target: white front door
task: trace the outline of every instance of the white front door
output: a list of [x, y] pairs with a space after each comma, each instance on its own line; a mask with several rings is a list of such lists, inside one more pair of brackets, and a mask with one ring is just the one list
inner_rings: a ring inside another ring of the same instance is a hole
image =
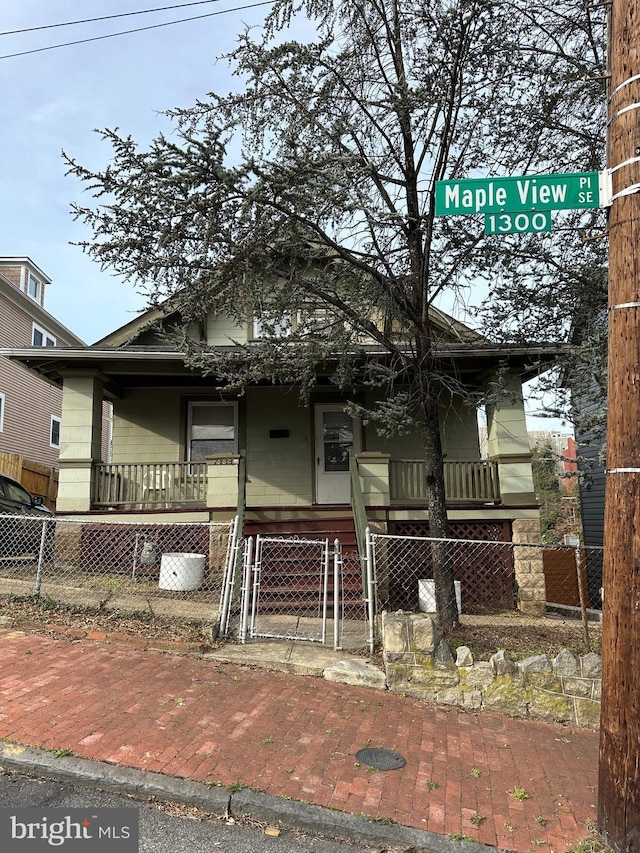
[[316, 493], [316, 502], [320, 504], [334, 504], [349, 503], [350, 497], [349, 455], [351, 451], [360, 452], [360, 435], [359, 422], [351, 418], [344, 410], [344, 406], [332, 404], [320, 404], [315, 406]]

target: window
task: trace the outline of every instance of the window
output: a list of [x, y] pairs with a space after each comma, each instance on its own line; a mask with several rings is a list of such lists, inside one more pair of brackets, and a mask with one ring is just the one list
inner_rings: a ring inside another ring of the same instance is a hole
[[56, 338], [41, 327], [37, 326], [34, 322], [33, 327], [32, 340], [33, 346], [43, 346], [52, 347], [56, 346]]
[[190, 461], [204, 461], [206, 456], [222, 453], [237, 453], [237, 407], [235, 403], [190, 402], [189, 407], [189, 418], [187, 442], [188, 457]]
[[256, 339], [268, 337], [271, 338], [282, 338], [290, 335], [292, 328], [292, 319], [290, 314], [278, 315], [273, 314], [267, 311], [262, 311], [259, 316], [255, 317], [253, 321], [253, 338]]
[[58, 417], [53, 415], [51, 416], [50, 439], [50, 446], [59, 449], [61, 445], [61, 419]]
[[0, 392], [0, 432], [3, 431], [3, 425], [5, 406], [5, 398], [4, 394]]
[[40, 303], [41, 301], [42, 285], [34, 276], [30, 274], [28, 279], [27, 290], [29, 296], [36, 301]]

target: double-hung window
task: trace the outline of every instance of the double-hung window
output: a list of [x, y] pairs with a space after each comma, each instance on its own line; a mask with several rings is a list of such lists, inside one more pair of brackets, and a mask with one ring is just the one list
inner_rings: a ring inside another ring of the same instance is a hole
[[30, 297], [36, 302], [41, 303], [42, 299], [42, 286], [41, 282], [36, 279], [33, 275], [29, 274], [28, 278], [27, 287], [27, 292]]
[[259, 316], [254, 317], [252, 333], [255, 340], [262, 338], [284, 338], [290, 336], [292, 329], [292, 316], [288, 313], [277, 315], [264, 309]]
[[50, 435], [50, 446], [59, 449], [61, 446], [61, 419], [54, 415], [51, 416]]
[[189, 461], [196, 462], [203, 462], [207, 456], [223, 453], [237, 453], [237, 404], [233, 402], [206, 402], [194, 401], [189, 403], [187, 450]]
[[56, 347], [56, 338], [41, 327], [34, 323], [33, 325], [32, 340], [32, 344], [36, 346]]

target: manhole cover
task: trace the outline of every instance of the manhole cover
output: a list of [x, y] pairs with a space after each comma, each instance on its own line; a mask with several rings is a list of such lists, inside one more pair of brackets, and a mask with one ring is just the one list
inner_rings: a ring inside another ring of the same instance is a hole
[[406, 765], [406, 760], [398, 754], [389, 750], [378, 748], [366, 748], [357, 752], [356, 758], [362, 763], [379, 770], [389, 770], [400, 769]]

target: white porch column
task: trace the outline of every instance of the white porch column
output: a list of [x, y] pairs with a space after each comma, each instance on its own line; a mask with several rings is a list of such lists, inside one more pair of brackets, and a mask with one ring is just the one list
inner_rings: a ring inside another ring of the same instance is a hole
[[85, 511], [91, 508], [93, 464], [101, 461], [102, 443], [102, 408], [104, 380], [96, 371], [78, 371], [66, 372], [63, 378], [62, 422], [59, 481], [56, 509], [60, 511]]

